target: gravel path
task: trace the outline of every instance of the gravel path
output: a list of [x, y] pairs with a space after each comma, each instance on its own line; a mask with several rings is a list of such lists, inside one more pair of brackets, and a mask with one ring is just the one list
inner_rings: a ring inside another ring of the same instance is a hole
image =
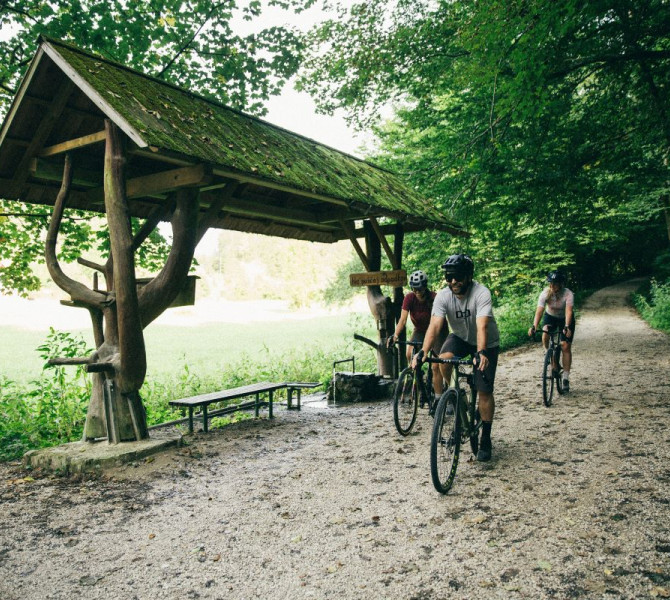
[[279, 410], [274, 420], [249, 421], [192, 438], [189, 445], [137, 465], [127, 466], [106, 479], [76, 481], [25, 473], [16, 465], [0, 465], [0, 598], [6, 600], [95, 598], [138, 599], [304, 599], [643, 598], [670, 597], [670, 436], [667, 425], [670, 409], [670, 338], [647, 327], [626, 304], [634, 283], [602, 289], [583, 306], [577, 328], [571, 395], [558, 398], [549, 410], [541, 402], [540, 374], [542, 353], [539, 344], [502, 355], [499, 367], [493, 461], [485, 465], [462, 459], [454, 486], [447, 496], [437, 494], [430, 483], [428, 453], [431, 419], [422, 413], [414, 434], [402, 439], [394, 430], [390, 402], [330, 409], [307, 404], [300, 413]]

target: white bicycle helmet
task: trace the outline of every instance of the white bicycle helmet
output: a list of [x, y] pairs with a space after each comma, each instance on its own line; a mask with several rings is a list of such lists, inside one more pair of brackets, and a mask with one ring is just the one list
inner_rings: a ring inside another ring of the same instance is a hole
[[409, 285], [411, 289], [416, 289], [421, 290], [427, 288], [428, 283], [428, 279], [425, 273], [421, 270], [417, 270], [412, 273], [409, 278]]

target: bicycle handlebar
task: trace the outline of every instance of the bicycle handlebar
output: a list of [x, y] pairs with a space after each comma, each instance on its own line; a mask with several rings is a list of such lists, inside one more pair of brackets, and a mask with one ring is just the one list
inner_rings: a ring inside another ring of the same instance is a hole
[[471, 366], [475, 363], [473, 359], [466, 359], [454, 358], [444, 359], [437, 357], [429, 357], [431, 356], [423, 358], [423, 362], [435, 363], [444, 364], [461, 365], [466, 366]]
[[399, 340], [393, 343], [397, 345], [402, 345], [411, 346], [415, 348], [420, 348], [423, 344], [423, 342], [415, 341], [403, 341]]

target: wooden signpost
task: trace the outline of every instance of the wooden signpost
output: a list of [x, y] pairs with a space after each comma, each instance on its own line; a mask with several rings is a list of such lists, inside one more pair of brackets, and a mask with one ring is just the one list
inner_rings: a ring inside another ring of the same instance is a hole
[[350, 274], [350, 286], [361, 286], [384, 285], [395, 287], [401, 287], [407, 284], [407, 275], [406, 270], [400, 270], [367, 272], [363, 273], [356, 273]]

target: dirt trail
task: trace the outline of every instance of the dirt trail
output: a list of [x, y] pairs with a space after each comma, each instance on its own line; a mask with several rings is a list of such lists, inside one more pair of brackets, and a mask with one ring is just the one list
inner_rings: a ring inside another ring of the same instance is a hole
[[493, 431], [494, 459], [487, 465], [462, 460], [451, 494], [439, 496], [430, 484], [428, 454], [430, 418], [421, 413], [417, 432], [403, 440], [395, 431], [389, 402], [330, 409], [306, 405], [300, 413], [279, 411], [275, 420], [250, 421], [195, 437], [189, 446], [117, 472], [112, 479], [75, 481], [33, 475], [33, 482], [16, 465], [0, 465], [0, 599], [9, 600], [93, 598], [166, 599], [335, 598], [339, 599], [614, 598], [670, 597], [670, 435], [666, 426], [670, 415], [670, 339], [646, 326], [626, 303], [634, 282], [600, 290], [583, 307], [576, 331], [571, 393], [547, 409], [541, 403], [540, 373], [542, 352], [538, 345], [502, 355], [497, 382], [497, 413]]

